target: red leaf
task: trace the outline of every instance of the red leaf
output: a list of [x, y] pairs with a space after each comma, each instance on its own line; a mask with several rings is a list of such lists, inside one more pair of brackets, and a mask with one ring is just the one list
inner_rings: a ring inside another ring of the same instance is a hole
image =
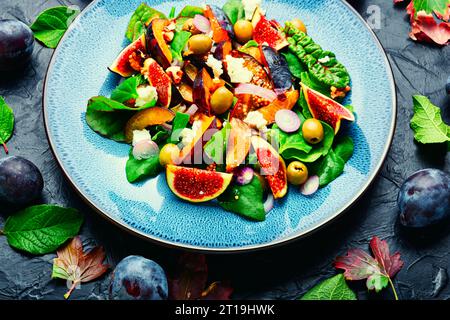
[[390, 253], [388, 245], [386, 241], [382, 241], [377, 237], [373, 237], [370, 242], [370, 246], [373, 253], [377, 261], [382, 266], [382, 270], [392, 278], [396, 274], [400, 271], [404, 264], [400, 257], [400, 253], [396, 252], [394, 255], [390, 256]]
[[378, 264], [376, 260], [364, 251], [358, 248], [348, 250], [347, 256], [341, 256], [337, 257], [334, 264], [336, 268], [345, 270], [344, 275], [346, 279], [351, 280], [360, 280], [368, 278], [372, 274], [374, 269], [380, 270]]
[[202, 294], [201, 300], [229, 300], [231, 295], [233, 291], [232, 287], [225, 283], [219, 282], [213, 282]]
[[417, 17], [413, 18], [414, 15], [411, 16], [411, 23], [412, 29], [410, 35], [411, 39], [419, 41], [434, 43], [440, 45], [447, 45], [450, 40], [450, 23], [442, 21], [438, 24], [432, 14], [427, 14], [423, 11], [417, 13]]
[[208, 272], [205, 255], [196, 254], [183, 254], [180, 258], [178, 265], [181, 271], [173, 278], [169, 280], [169, 299], [176, 300], [194, 300], [200, 298], [207, 282]]

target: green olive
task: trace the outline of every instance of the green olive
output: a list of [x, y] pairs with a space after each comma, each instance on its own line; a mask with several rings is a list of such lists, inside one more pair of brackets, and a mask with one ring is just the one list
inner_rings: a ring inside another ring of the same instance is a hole
[[290, 183], [294, 185], [300, 185], [305, 183], [308, 178], [308, 170], [306, 166], [302, 162], [298, 161], [293, 161], [288, 165], [287, 172], [287, 178], [289, 182]]
[[219, 115], [225, 113], [231, 106], [233, 102], [234, 97], [233, 93], [229, 91], [225, 86], [219, 88], [212, 94], [210, 102], [211, 103], [211, 107], [213, 111], [216, 115]]
[[189, 39], [188, 43], [189, 53], [198, 54], [204, 54], [210, 51], [212, 47], [212, 39], [209, 37], [203, 34], [196, 34], [198, 35], [194, 35]]
[[236, 37], [239, 43], [244, 44], [253, 38], [253, 26], [251, 22], [246, 20], [238, 20], [234, 25], [233, 29]]
[[180, 151], [177, 145], [169, 143], [169, 144], [164, 145], [160, 152], [159, 157], [160, 165], [165, 166], [169, 164], [177, 164], [180, 152]]
[[321, 142], [323, 140], [324, 136], [324, 130], [322, 124], [319, 120], [313, 118], [306, 120], [303, 124], [302, 129], [302, 133], [304, 138], [308, 143], [313, 144], [317, 144]]
[[299, 19], [293, 19], [291, 22], [295, 28], [296, 28], [305, 33], [307, 33], [307, 29], [303, 21]]

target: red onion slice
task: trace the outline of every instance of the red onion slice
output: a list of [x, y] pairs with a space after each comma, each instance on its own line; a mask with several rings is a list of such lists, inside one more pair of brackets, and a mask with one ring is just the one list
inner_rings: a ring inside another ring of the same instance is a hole
[[247, 83], [243, 83], [245, 84], [240, 84], [235, 90], [235, 95], [242, 94], [247, 94], [256, 95], [260, 97], [268, 100], [271, 102], [277, 98], [277, 94], [272, 90], [267, 89], [262, 87]]
[[168, 131], [171, 131], [172, 129], [172, 125], [167, 123], [165, 123], [161, 124], [162, 127]]
[[287, 133], [291, 133], [297, 131], [300, 127], [301, 123], [300, 119], [296, 113], [290, 110], [284, 109], [277, 111], [275, 115], [275, 121], [279, 128], [283, 131]]
[[273, 209], [274, 205], [274, 197], [272, 193], [269, 193], [265, 202], [264, 203], [264, 209], [266, 214]]
[[308, 196], [313, 194], [318, 190], [319, 186], [319, 177], [316, 175], [309, 177], [307, 181], [302, 185], [300, 187], [300, 191], [303, 195]]
[[201, 32], [207, 34], [211, 31], [211, 26], [210, 22], [207, 18], [202, 15], [196, 14], [193, 19], [193, 24], [197, 30], [198, 29]]
[[138, 160], [147, 159], [148, 159], [155, 155], [159, 154], [159, 149], [158, 145], [154, 142], [150, 140], [140, 140], [133, 148], [132, 153], [134, 158]]
[[237, 184], [242, 185], [246, 185], [250, 183], [253, 179], [254, 175], [254, 172], [252, 168], [248, 167], [245, 167], [237, 169], [236, 174], [236, 180]]
[[192, 104], [185, 113], [190, 115], [191, 116], [195, 114], [198, 110], [198, 106], [196, 104]]

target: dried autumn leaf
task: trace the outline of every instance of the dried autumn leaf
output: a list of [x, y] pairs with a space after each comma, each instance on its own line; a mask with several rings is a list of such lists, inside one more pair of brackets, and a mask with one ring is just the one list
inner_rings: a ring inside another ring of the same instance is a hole
[[87, 253], [84, 252], [81, 240], [79, 235], [71, 240], [65, 247], [57, 251], [57, 258], [54, 259], [53, 265], [52, 278], [58, 278], [71, 281], [72, 284], [69, 290], [64, 296], [67, 299], [75, 288], [82, 282], [88, 282], [97, 278], [104, 274], [108, 269], [110, 265], [103, 264], [105, 257], [105, 253], [102, 247], [96, 247]]
[[344, 275], [347, 280], [358, 280], [367, 279], [366, 284], [369, 290], [374, 290], [378, 292], [389, 284], [391, 284], [396, 299], [398, 299], [391, 278], [403, 267], [403, 263], [398, 252], [393, 255], [390, 255], [388, 245], [386, 241], [382, 241], [377, 237], [373, 237], [369, 244], [375, 258], [359, 248], [349, 250], [346, 256], [341, 256], [337, 257], [334, 264], [336, 268], [345, 270]]
[[230, 296], [233, 290], [230, 286], [221, 282], [215, 282], [205, 289], [207, 283], [208, 273], [208, 269], [205, 256], [197, 254], [183, 254], [180, 258], [178, 265], [178, 271], [175, 276], [169, 279], [169, 299], [174, 300], [195, 300], [199, 299], [208, 300], [225, 300], [230, 299]]

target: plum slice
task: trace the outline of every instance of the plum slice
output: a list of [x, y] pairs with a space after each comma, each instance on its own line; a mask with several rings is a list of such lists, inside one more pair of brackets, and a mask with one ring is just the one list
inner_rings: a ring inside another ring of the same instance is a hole
[[175, 115], [172, 111], [166, 108], [160, 107], [153, 107], [138, 112], [132, 117], [127, 121], [125, 128], [125, 132], [126, 140], [129, 144], [133, 139], [133, 130], [142, 130], [150, 126], [159, 125], [172, 121]]
[[173, 59], [172, 54], [170, 49], [164, 38], [165, 29], [169, 26], [170, 20], [157, 18], [152, 20], [147, 29], [146, 38], [146, 42], [148, 50], [151, 54], [165, 70], [171, 65]]

